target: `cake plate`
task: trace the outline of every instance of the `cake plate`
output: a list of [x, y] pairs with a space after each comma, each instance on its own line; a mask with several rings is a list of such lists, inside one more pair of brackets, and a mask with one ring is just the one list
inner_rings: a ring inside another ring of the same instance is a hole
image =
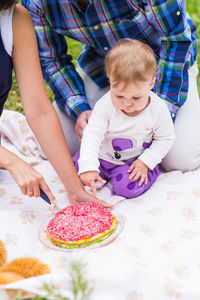
[[55, 245], [50, 242], [47, 237], [46, 230], [47, 226], [49, 222], [49, 219], [44, 222], [40, 227], [38, 234], [39, 241], [45, 246], [53, 250], [65, 252], [68, 251], [72, 252], [73, 251], [78, 251], [88, 249], [93, 249], [101, 247], [107, 245], [116, 239], [121, 232], [124, 226], [124, 220], [122, 216], [115, 216], [118, 225], [116, 229], [113, 234], [112, 234], [107, 238], [106, 239], [101, 241], [102, 242], [94, 243], [94, 244], [83, 247], [73, 248], [72, 249], [68, 248], [63, 248]]

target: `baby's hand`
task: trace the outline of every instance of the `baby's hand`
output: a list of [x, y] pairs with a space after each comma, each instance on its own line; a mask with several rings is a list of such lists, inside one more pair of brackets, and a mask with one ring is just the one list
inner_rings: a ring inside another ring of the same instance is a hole
[[95, 197], [96, 195], [96, 190], [95, 181], [97, 181], [101, 183], [105, 183], [106, 181], [102, 179], [99, 175], [97, 171], [87, 171], [89, 172], [85, 172], [80, 174], [80, 178], [85, 185], [90, 187], [92, 192], [94, 195]]
[[129, 168], [128, 171], [128, 173], [131, 173], [129, 177], [130, 181], [133, 182], [140, 178], [139, 185], [140, 187], [143, 183], [147, 184], [148, 180], [148, 175], [147, 177], [148, 169], [147, 165], [144, 164], [141, 160], [137, 159], [138, 160], [135, 160]]

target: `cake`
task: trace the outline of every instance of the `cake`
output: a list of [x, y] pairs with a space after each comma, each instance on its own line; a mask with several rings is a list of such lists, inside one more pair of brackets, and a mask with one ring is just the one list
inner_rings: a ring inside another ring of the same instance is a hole
[[46, 231], [48, 240], [56, 246], [65, 248], [69, 249], [86, 247], [98, 243], [102, 242], [109, 238], [117, 229], [117, 220], [108, 209], [104, 207], [93, 202], [89, 203], [87, 202], [69, 206], [58, 212], [55, 215], [48, 223]]

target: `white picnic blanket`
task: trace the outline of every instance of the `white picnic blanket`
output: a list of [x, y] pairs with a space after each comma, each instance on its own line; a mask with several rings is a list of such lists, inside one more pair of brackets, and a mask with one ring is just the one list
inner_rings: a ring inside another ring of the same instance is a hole
[[[73, 260], [82, 262], [86, 264], [86, 277], [93, 290], [90, 300], [200, 300], [200, 294], [200, 169], [192, 172], [184, 173], [177, 171], [161, 174], [154, 185], [142, 196], [129, 200], [113, 195], [109, 185], [102, 188], [98, 193], [99, 198], [115, 204], [112, 212], [124, 218], [124, 228], [117, 238], [111, 243], [101, 248], [77, 250], [69, 252], [57, 251], [45, 247], [38, 239], [38, 232], [43, 221], [51, 217], [52, 213], [47, 204], [41, 199], [31, 199], [20, 194], [19, 189], [7, 171], [0, 169], [0, 239], [5, 243], [8, 253], [8, 262], [17, 257], [27, 256], [36, 257], [50, 266], [51, 270], [50, 274], [18, 281], [4, 286], [0, 286], [0, 300], [13, 299], [12, 290], [22, 290], [32, 294], [45, 295], [41, 288], [44, 283], [55, 286], [61, 295], [71, 297], [70, 286], [70, 277], [68, 263]], [[57, 197], [58, 204], [63, 208], [67, 203], [67, 197], [62, 184], [47, 160], [42, 159], [37, 143], [32, 135], [30, 149], [37, 149], [36, 153], [31, 150], [28, 155], [24, 155], [18, 143], [15, 142], [9, 129], [9, 142], [5, 134], [2, 138], [2, 144], [18, 153], [30, 162], [33, 160], [36, 169], [41, 172]], [[7, 118], [7, 125], [4, 121], [4, 127], [11, 128], [25, 122], [23, 116], [15, 113], [6, 111], [3, 116]], [[21, 131], [21, 143], [24, 143], [23, 135]]]

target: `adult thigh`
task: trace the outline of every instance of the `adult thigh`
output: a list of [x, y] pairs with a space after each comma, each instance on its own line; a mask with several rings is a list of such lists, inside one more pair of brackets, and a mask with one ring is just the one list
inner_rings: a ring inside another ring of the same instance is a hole
[[189, 87], [187, 99], [183, 106], [180, 109], [178, 113], [174, 124], [176, 136], [175, 141], [172, 147], [168, 153], [163, 160], [162, 165], [165, 170], [169, 171], [174, 170], [189, 171], [194, 169], [200, 166], [200, 104], [198, 91], [197, 86], [197, 80], [198, 70], [196, 62], [189, 70]]
[[[61, 123], [64, 133], [66, 139], [69, 147], [70, 152], [72, 156], [76, 154], [80, 147], [80, 144], [75, 131], [75, 124], [73, 120], [65, 113], [61, 111], [56, 102], [53, 103], [54, 107], [57, 113]], [[97, 101], [107, 92], [109, 88], [106, 88], [102, 89], [96, 85], [96, 83], [92, 81], [90, 77], [78, 66], [77, 71], [82, 79], [84, 83], [87, 98], [90, 105], [92, 109]]]
[[80, 148], [80, 144], [75, 131], [75, 124], [73, 120], [67, 115], [63, 112], [61, 110], [58, 106], [56, 102], [54, 102], [53, 105], [57, 113], [61, 123], [62, 127], [71, 155], [74, 156], [79, 149]]

